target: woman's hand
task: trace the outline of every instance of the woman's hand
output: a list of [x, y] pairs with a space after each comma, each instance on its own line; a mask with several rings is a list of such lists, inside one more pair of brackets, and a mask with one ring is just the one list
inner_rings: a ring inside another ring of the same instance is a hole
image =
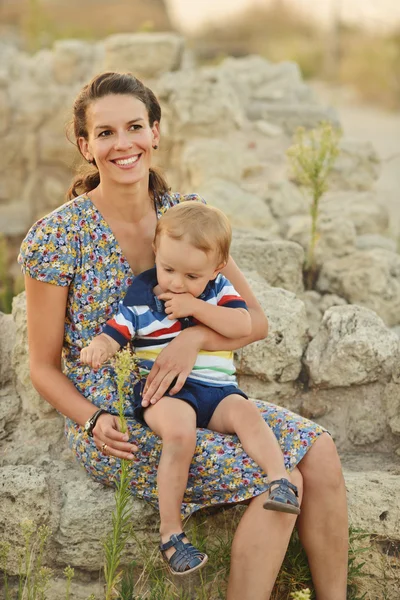
[[93, 438], [98, 449], [107, 455], [109, 455], [124, 459], [132, 460], [134, 457], [132, 453], [138, 451], [138, 447], [136, 445], [129, 442], [129, 437], [128, 433], [122, 433], [119, 429], [119, 417], [105, 413], [100, 415], [93, 430]]
[[147, 378], [143, 394], [142, 406], [146, 407], [155, 403], [162, 398], [174, 380], [177, 381], [170, 391], [171, 395], [179, 392], [183, 386], [196, 361], [197, 355], [202, 346], [204, 333], [202, 327], [196, 326], [184, 330], [161, 351], [154, 364]]

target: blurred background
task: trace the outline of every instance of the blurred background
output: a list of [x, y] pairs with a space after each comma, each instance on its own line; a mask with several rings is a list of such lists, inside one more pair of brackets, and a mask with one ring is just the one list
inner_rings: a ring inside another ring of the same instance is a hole
[[274, 61], [292, 60], [298, 63], [305, 79], [315, 78], [352, 86], [361, 99], [393, 110], [400, 107], [400, 2], [395, 0], [270, 0], [21, 0], [0, 0], [0, 39], [15, 42], [20, 49], [32, 52], [51, 46], [55, 40], [69, 38], [92, 40], [101, 39], [113, 33], [145, 31], [176, 31], [185, 35], [195, 56], [200, 63], [216, 63], [227, 55], [240, 56], [255, 53]]

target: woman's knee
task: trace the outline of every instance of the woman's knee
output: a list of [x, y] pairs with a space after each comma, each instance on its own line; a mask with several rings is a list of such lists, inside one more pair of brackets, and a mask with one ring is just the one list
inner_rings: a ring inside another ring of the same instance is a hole
[[335, 488], [342, 486], [344, 481], [340, 459], [334, 442], [332, 438], [328, 433], [324, 433], [314, 442], [313, 446], [299, 464], [298, 467], [304, 480], [305, 487], [313, 484], [329, 486]]
[[297, 487], [299, 502], [301, 503], [302, 498], [303, 494], [303, 478], [301, 473], [297, 467], [290, 473], [290, 479], [293, 484]]

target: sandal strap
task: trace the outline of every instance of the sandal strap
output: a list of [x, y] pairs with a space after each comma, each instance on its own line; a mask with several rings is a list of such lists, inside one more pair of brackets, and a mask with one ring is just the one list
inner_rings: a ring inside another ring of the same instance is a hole
[[297, 487], [288, 480], [285, 478], [280, 478], [282, 479], [272, 481], [267, 484], [268, 489], [270, 490], [273, 485], [283, 486], [292, 490], [296, 497], [298, 497], [298, 491]]
[[164, 544], [160, 543], [159, 548], [161, 552], [163, 552], [173, 547], [185, 537], [185, 533], [183, 532], [179, 534], [175, 534], [171, 535], [170, 540], [165, 543]]
[[[180, 534], [175, 534], [171, 535], [170, 540], [164, 544], [160, 544], [160, 549], [165, 559], [169, 564], [173, 571], [179, 573], [183, 573], [187, 570], [190, 570], [199, 565], [204, 560], [205, 555], [193, 546], [190, 542], [184, 544], [182, 540], [185, 536], [184, 531]], [[168, 560], [165, 555], [165, 551], [172, 547], [176, 548], [174, 553]]]

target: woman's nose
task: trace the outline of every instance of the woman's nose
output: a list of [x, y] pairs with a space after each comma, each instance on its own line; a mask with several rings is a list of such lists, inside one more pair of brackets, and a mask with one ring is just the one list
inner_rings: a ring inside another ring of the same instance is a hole
[[120, 150], [121, 149], [126, 149], [131, 147], [132, 146], [132, 142], [129, 136], [129, 135], [124, 132], [120, 132], [116, 137], [115, 144], [115, 148]]

